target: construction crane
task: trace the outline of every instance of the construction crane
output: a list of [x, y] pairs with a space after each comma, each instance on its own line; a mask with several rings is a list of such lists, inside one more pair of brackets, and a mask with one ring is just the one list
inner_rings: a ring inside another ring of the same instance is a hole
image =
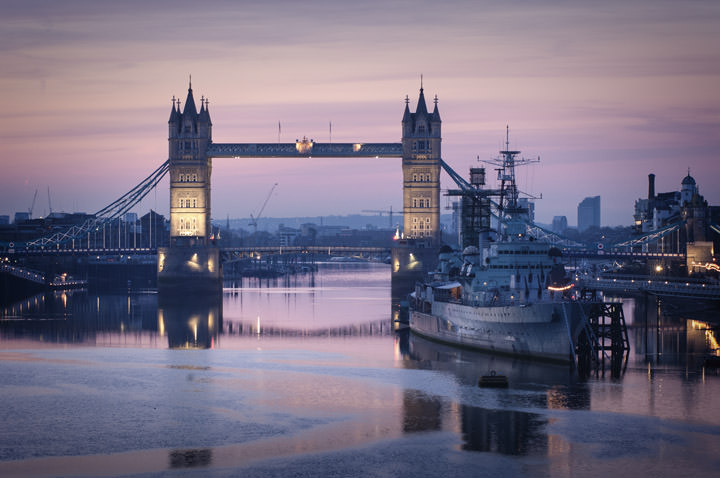
[[[389, 214], [389, 229], [393, 229], [394, 228], [393, 221], [393, 209], [391, 205], [389, 210], [362, 210], [362, 212], [367, 213], [377, 213], [381, 215], [382, 217], [382, 214]], [[403, 212], [394, 211], [396, 215], [403, 215]]]
[[38, 193], [38, 189], [36, 188], [32, 202], [32, 203], [29, 209], [28, 210], [29, 215], [28, 218], [32, 220], [32, 216]]
[[278, 183], [274, 183], [267, 196], [259, 211], [255, 217], [252, 213], [250, 214], [251, 220], [250, 225], [254, 227], [254, 233], [256, 237], [257, 231], [258, 221], [262, 215], [263, 212], [275, 188], [277, 187]]
[[51, 201], [50, 190], [49, 186], [47, 187], [48, 203], [49, 212], [48, 216], [52, 215], [52, 208]]

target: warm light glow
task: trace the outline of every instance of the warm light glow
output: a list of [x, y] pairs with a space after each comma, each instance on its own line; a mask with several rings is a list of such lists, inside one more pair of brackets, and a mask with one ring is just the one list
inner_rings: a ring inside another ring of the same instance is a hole
[[568, 285], [563, 287], [558, 287], [548, 286], [547, 288], [548, 290], [557, 292], [560, 291], [565, 291], [570, 289], [574, 287], [574, 283], [572, 283]]
[[700, 321], [691, 320], [691, 327], [695, 330], [705, 331], [705, 337], [711, 350], [714, 355], [720, 356], [720, 344], [715, 336], [711, 327], [709, 323], [704, 322]]
[[353, 152], [357, 152], [361, 150], [362, 146], [362, 144], [356, 143], [354, 144], [353, 145]]
[[661, 272], [663, 269], [662, 265], [658, 264], [655, 268], [656, 273], [657, 272]]
[[305, 136], [303, 139], [304, 140], [296, 141], [296, 150], [301, 154], [307, 154], [311, 153], [313, 145], [313, 144], [312, 140], [308, 140]]
[[164, 253], [160, 253], [158, 259], [158, 269], [159, 271], [163, 271], [164, 267], [165, 257], [166, 257]]
[[158, 310], [158, 332], [160, 336], [164, 336], [165, 334], [164, 314], [162, 310]]
[[197, 316], [193, 316], [188, 322], [188, 324], [191, 329], [193, 333], [194, 340], [195, 344], [197, 342], [198, 328], [199, 319]]

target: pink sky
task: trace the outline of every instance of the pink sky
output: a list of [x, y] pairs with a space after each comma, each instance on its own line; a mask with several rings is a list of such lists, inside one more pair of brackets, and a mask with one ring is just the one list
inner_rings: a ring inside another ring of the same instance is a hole
[[[94, 212], [120, 196], [167, 159], [167, 123], [172, 95], [186, 97], [188, 75], [192, 73], [195, 98], [210, 97], [214, 142], [277, 142], [277, 121], [281, 121], [284, 143], [305, 136], [327, 142], [329, 121], [333, 123], [333, 142], [399, 142], [405, 94], [414, 108], [422, 72], [427, 100], [437, 94], [443, 123], [443, 158], [463, 175], [475, 160], [494, 157], [510, 124], [512, 145], [528, 157], [541, 156], [541, 163], [520, 174], [521, 189], [544, 196], [536, 205], [536, 220], [548, 223], [554, 215], [566, 215], [570, 224], [576, 224], [576, 205], [586, 196], [601, 195], [603, 225], [631, 224], [634, 200], [647, 195], [647, 173], [657, 174], [656, 191], [678, 190], [688, 166], [709, 203], [720, 205], [720, 1], [468, 1], [263, 2], [248, 6], [241, 2], [105, 2], [87, 1], [1, 1], [4, 22], [0, 32], [0, 88], [4, 112], [0, 113], [0, 215], [28, 209], [36, 188], [40, 190], [34, 216], [48, 212], [47, 187], [51, 190], [53, 210]], [[213, 162], [213, 218], [245, 217], [258, 210], [273, 183], [279, 183], [264, 216], [352, 214], [364, 210], [402, 207], [400, 160], [240, 160], [218, 159]], [[169, 211], [166, 181], [136, 212]], [[453, 185], [443, 176], [444, 189]]]

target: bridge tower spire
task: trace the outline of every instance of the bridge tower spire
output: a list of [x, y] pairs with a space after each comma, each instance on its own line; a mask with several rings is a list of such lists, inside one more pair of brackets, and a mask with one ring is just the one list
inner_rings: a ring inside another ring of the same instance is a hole
[[432, 113], [428, 113], [422, 81], [415, 113], [410, 112], [407, 98], [402, 121], [402, 136], [403, 154], [402, 158], [403, 180], [403, 209], [404, 213], [403, 230], [405, 237], [426, 240], [437, 245], [441, 241], [440, 218], [440, 192], [441, 122], [436, 95], [434, 101], [434, 109]]

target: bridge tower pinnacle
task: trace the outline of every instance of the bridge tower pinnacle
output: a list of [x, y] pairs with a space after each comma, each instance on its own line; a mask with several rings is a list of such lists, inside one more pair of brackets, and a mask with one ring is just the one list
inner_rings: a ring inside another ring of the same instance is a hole
[[428, 112], [422, 84], [415, 113], [410, 112], [409, 101], [406, 96], [406, 104], [402, 122], [402, 136], [403, 154], [402, 159], [403, 181], [403, 208], [404, 214], [403, 227], [404, 237], [429, 240], [435, 244], [441, 241], [440, 220], [440, 181], [441, 137], [441, 122], [436, 96], [434, 100], [434, 109], [432, 113]]

